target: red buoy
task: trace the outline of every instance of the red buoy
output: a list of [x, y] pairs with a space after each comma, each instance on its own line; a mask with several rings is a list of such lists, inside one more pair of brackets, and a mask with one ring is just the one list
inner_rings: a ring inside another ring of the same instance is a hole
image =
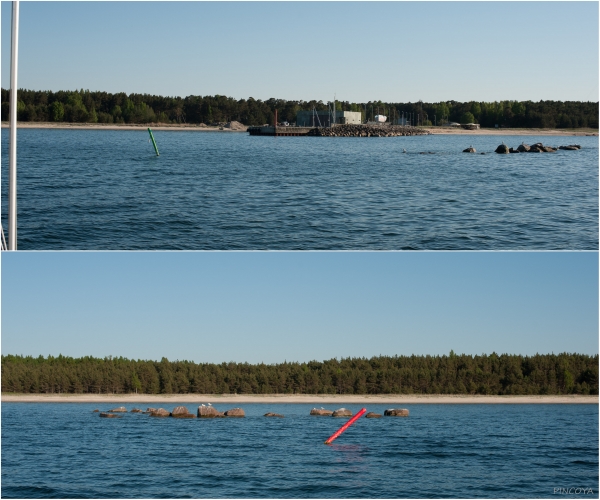
[[364, 414], [367, 412], [366, 408], [362, 408], [360, 411], [347, 422], [337, 431], [325, 441], [325, 444], [330, 444], [338, 437], [351, 425], [357, 420]]

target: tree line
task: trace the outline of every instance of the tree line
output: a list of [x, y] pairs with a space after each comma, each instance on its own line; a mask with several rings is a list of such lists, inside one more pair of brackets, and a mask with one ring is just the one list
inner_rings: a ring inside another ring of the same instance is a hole
[[158, 361], [129, 359], [109, 356], [104, 358], [85, 357], [75, 358], [60, 355], [56, 357], [5, 355], [1, 356], [1, 387], [3, 392], [20, 393], [68, 393], [125, 394], [129, 393], [162, 394], [462, 394], [517, 395], [598, 394], [598, 356], [565, 353], [528, 356], [503, 354], [477, 355], [458, 355], [451, 351], [449, 355], [435, 356], [381, 356], [368, 358], [347, 358], [318, 361], [271, 364], [225, 363], [218, 364], [162, 359]]
[[[111, 93], [85, 90], [65, 91], [39, 91], [19, 89], [17, 97], [17, 116], [19, 121], [30, 122], [54, 122], [124, 124], [169, 123], [208, 124], [222, 123], [234, 120], [249, 126], [273, 123], [275, 110], [280, 121], [295, 122], [297, 111], [315, 109], [319, 111], [333, 109], [333, 104], [320, 101], [285, 100], [272, 98], [265, 101], [253, 98], [237, 99], [220, 95], [210, 96], [191, 95], [186, 97], [168, 97], [146, 94]], [[393, 119], [405, 117], [409, 119], [411, 124], [429, 126], [451, 122], [466, 123], [478, 123], [483, 127], [562, 128], [598, 128], [599, 102], [559, 101], [508, 101], [490, 102], [465, 102], [449, 101], [434, 103], [387, 103], [380, 101], [371, 101], [364, 103], [336, 102], [336, 110], [361, 112], [363, 120], [373, 120], [376, 114], [383, 114]], [[1, 119], [6, 122], [9, 118], [9, 90], [1, 89]]]

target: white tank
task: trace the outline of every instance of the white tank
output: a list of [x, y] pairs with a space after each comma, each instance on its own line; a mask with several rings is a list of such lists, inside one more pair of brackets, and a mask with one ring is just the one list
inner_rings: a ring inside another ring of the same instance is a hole
[[382, 115], [376, 115], [375, 117], [375, 121], [378, 123], [382, 123], [386, 122], [387, 118], [386, 116]]

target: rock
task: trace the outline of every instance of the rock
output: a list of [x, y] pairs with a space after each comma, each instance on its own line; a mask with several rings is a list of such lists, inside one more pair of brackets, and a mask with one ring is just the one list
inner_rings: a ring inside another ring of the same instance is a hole
[[114, 413], [122, 413], [127, 412], [126, 408], [124, 407], [119, 407], [117, 408], [116, 408], [109, 410], [109, 412]]
[[224, 412], [225, 417], [245, 417], [245, 413], [243, 409], [239, 408], [235, 408]]
[[198, 407], [197, 416], [200, 418], [207, 418], [224, 417], [225, 415], [214, 408], [215, 407], [209, 406], [205, 406], [203, 405]]
[[340, 408], [340, 409], [334, 411], [332, 415], [334, 417], [350, 417], [352, 416], [352, 412], [351, 411], [344, 408]]
[[142, 410], [140, 409], [135, 408], [131, 410], [131, 413], [142, 413]]
[[264, 415], [266, 417], [273, 417], [284, 418], [284, 415], [283, 415], [276, 413], [269, 412]]
[[382, 416], [383, 415], [372, 412], [370, 412], [365, 415], [366, 418], [381, 418]]
[[517, 147], [517, 150], [520, 152], [529, 152], [530, 148], [530, 146], [524, 143], [523, 143]]
[[405, 409], [387, 409], [389, 410], [385, 410], [384, 415], [387, 416], [393, 416], [408, 417], [409, 415], [409, 410]]
[[94, 409], [93, 412], [94, 413], [96, 413], [100, 411], [98, 409]]
[[502, 154], [509, 154], [510, 150], [509, 151], [509, 147], [504, 144], [499, 145], [495, 151], [495, 153]]
[[321, 409], [313, 408], [310, 413], [310, 415], [319, 416], [331, 416], [333, 413], [333, 411], [324, 409], [322, 407]]
[[147, 414], [155, 412], [158, 410], [155, 408], [151, 408], [149, 406], [145, 412], [142, 412]]
[[517, 148], [517, 150], [516, 150], [511, 147], [510, 149], [509, 147], [509, 153], [520, 153]]
[[567, 146], [561, 146], [557, 149], [564, 150], [577, 150], [581, 148], [579, 145], [569, 145]]
[[178, 418], [196, 418], [196, 416], [188, 411], [188, 409], [184, 406], [177, 406], [171, 413], [171, 417]]
[[170, 416], [170, 412], [162, 408], [160, 408], [155, 411], [151, 412], [150, 415], [152, 417], [168, 417]]
[[99, 416], [103, 418], [122, 418], [122, 416], [114, 413], [106, 413], [102, 412]]
[[476, 153], [476, 149], [471, 146], [462, 151], [464, 152], [462, 153]]

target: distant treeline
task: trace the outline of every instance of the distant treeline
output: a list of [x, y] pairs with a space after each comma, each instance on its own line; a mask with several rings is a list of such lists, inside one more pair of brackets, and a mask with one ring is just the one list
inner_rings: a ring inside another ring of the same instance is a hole
[[[38, 91], [19, 89], [18, 94], [18, 120], [28, 122], [132, 123], [171, 123], [206, 124], [221, 123], [235, 120], [247, 125], [260, 125], [273, 122], [275, 109], [280, 121], [295, 122], [297, 110], [327, 110], [329, 104], [321, 101], [289, 101], [273, 98], [263, 101], [252, 98], [238, 100], [221, 95], [209, 96], [166, 97], [146, 94], [134, 94], [80, 91]], [[386, 103], [379, 101], [364, 103], [336, 102], [336, 110], [361, 112], [364, 119], [373, 120], [377, 113], [384, 114], [392, 119], [410, 115], [412, 125], [437, 125], [448, 122], [477, 123], [484, 127], [561, 128], [598, 128], [599, 102], [551, 101], [446, 102], [432, 103]], [[6, 122], [9, 117], [9, 90], [1, 89], [1, 119]]]
[[497, 354], [475, 356], [451, 353], [447, 356], [380, 356], [369, 359], [359, 358], [334, 359], [322, 362], [312, 361], [307, 363], [287, 362], [272, 365], [239, 363], [208, 364], [185, 361], [170, 361], [164, 358], [160, 361], [132, 360], [120, 357], [92, 358], [51, 357], [28, 357], [8, 355], [1, 357], [1, 383], [3, 392], [32, 393], [137, 393], [156, 394], [162, 393], [243, 394], [487, 394], [491, 395], [550, 394], [598, 394], [598, 356], [565, 353], [528, 356]]

